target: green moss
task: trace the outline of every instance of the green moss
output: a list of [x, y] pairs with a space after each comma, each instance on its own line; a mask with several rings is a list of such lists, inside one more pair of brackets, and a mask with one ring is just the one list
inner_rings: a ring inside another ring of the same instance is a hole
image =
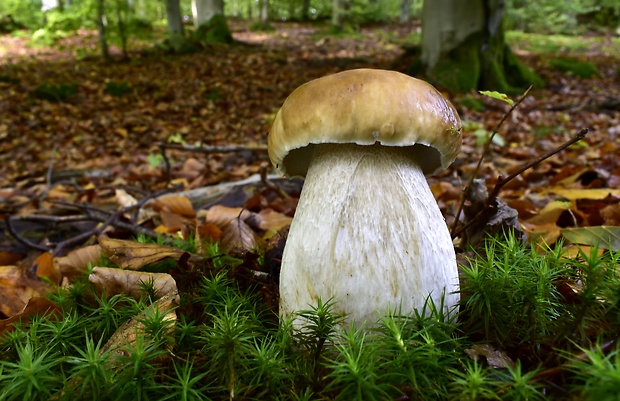
[[229, 44], [233, 42], [232, 35], [228, 26], [226, 18], [222, 15], [216, 15], [207, 22], [199, 27], [193, 34], [193, 40], [209, 44], [216, 43], [222, 43]]
[[479, 52], [479, 40], [476, 38], [470, 38], [457, 48], [441, 59], [437, 65], [429, 75], [429, 79], [436, 85], [457, 92], [466, 92], [477, 88], [481, 71]]
[[458, 99], [458, 103], [462, 106], [475, 111], [480, 112], [484, 111], [485, 107], [484, 103], [479, 99], [475, 97], [470, 95], [466, 95]]
[[559, 58], [553, 59], [548, 62], [551, 67], [559, 71], [572, 74], [582, 78], [601, 77], [601, 74], [596, 66], [592, 63], [584, 61], [577, 60], [572, 58], [565, 58], [561, 57]]

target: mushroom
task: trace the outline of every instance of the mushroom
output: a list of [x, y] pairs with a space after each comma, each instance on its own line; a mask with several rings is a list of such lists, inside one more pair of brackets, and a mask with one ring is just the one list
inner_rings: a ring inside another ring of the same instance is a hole
[[431, 84], [394, 71], [358, 69], [334, 74], [311, 81], [294, 90], [277, 113], [268, 138], [269, 156], [274, 166], [287, 176], [305, 176], [305, 181], [283, 253], [280, 277], [280, 314], [282, 318], [294, 317], [293, 326], [299, 328], [304, 324], [295, 314], [317, 304], [318, 299], [335, 301], [334, 311], [346, 315], [347, 321], [362, 327], [374, 324], [382, 314], [392, 311], [408, 313], [423, 306], [429, 295], [438, 307], [443, 295], [446, 312], [458, 303], [458, 275], [454, 249], [448, 227], [424, 177], [452, 164], [461, 146], [461, 122], [455, 109]]

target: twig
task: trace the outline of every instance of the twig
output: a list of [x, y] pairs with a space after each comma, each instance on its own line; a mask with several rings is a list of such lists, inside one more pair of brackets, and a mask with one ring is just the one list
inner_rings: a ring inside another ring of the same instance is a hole
[[[82, 215], [76, 216], [48, 216], [42, 215], [14, 217], [9, 216], [5, 219], [9, 233], [19, 242], [29, 247], [42, 251], [49, 251], [54, 248], [54, 256], [59, 255], [66, 248], [82, 242], [92, 236], [98, 236], [109, 226], [127, 230], [135, 234], [143, 234], [153, 238], [157, 238], [158, 234], [152, 230], [142, 227], [135, 223], [122, 221], [122, 216], [131, 211], [140, 209], [148, 202], [162, 195], [178, 190], [180, 186], [175, 186], [147, 195], [135, 204], [113, 211], [106, 211], [88, 204], [78, 204], [62, 201], [49, 201], [52, 203], [80, 210], [86, 213], [86, 216]], [[11, 223], [16, 220], [25, 220], [44, 221], [62, 223], [80, 221], [95, 221], [101, 223], [96, 228], [84, 232], [54, 245], [46, 246], [35, 243], [23, 237], [16, 231]]]
[[478, 221], [486, 214], [492, 212], [495, 201], [502, 187], [528, 169], [538, 164], [568, 147], [578, 141], [583, 139], [588, 132], [588, 128], [583, 128], [569, 140], [558, 147], [535, 159], [524, 164], [514, 172], [505, 178], [500, 177], [487, 199], [485, 206], [479, 210], [477, 214], [473, 217], [463, 226], [452, 234], [452, 238], [455, 238]]
[[[531, 85], [511, 107], [498, 123], [492, 133], [488, 138], [483, 149], [482, 153], [474, 170], [470, 176], [467, 184], [462, 193], [458, 209], [455, 215], [455, 219], [451, 229], [451, 234], [452, 238], [456, 238], [456, 229], [459, 221], [459, 217], [464, 207], [465, 201], [465, 195], [471, 186], [479, 171], [485, 156], [488, 154], [493, 138], [498, 132], [500, 128], [510, 115], [527, 96], [532, 87]], [[462, 228], [459, 233], [463, 231]]]

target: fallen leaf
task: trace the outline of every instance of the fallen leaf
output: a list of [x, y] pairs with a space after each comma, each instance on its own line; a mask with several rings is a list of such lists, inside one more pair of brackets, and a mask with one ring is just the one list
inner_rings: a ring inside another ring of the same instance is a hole
[[596, 200], [601, 200], [606, 198], [611, 195], [620, 198], [620, 190], [614, 189], [605, 188], [587, 189], [567, 189], [555, 187], [550, 190], [550, 192], [558, 195], [566, 199], [571, 200], [585, 199]]
[[[149, 335], [145, 331], [145, 326], [143, 322], [155, 313], [164, 314], [163, 319], [164, 324], [162, 330], [164, 334], [173, 335], [177, 317], [175, 310], [179, 305], [181, 299], [176, 291], [167, 294], [147, 307], [141, 312], [120, 326], [101, 349], [101, 353], [109, 351], [121, 355], [127, 356], [126, 350], [128, 346], [133, 347], [136, 343], [138, 337]], [[174, 344], [167, 344], [171, 347]], [[113, 358], [111, 364], [114, 365]]]
[[42, 279], [47, 280], [51, 283], [58, 285], [60, 282], [62, 276], [59, 268], [54, 262], [52, 254], [49, 252], [43, 252], [40, 256], [36, 258], [32, 265], [31, 270], [36, 272], [37, 276]]
[[616, 251], [620, 251], [620, 227], [616, 226], [595, 226], [593, 227], [585, 227], [565, 229], [561, 230], [561, 234], [574, 244], [582, 244], [596, 246], [605, 249]]
[[292, 217], [286, 216], [285, 214], [277, 212], [271, 209], [264, 209], [259, 212], [260, 218], [259, 228], [264, 231], [270, 231], [274, 232], [278, 231], [282, 228], [290, 225], [292, 221]]
[[139, 272], [115, 268], [94, 267], [89, 277], [89, 281], [93, 286], [96, 292], [100, 295], [104, 293], [109, 297], [119, 294], [124, 294], [134, 299], [138, 300], [145, 295], [142, 283], [151, 284], [157, 299], [169, 293], [177, 291], [177, 286], [175, 281], [170, 274], [164, 273]]
[[23, 308], [23, 309], [9, 318], [0, 320], [0, 336], [13, 329], [13, 323], [18, 322], [27, 322], [32, 315], [45, 316], [52, 314], [56, 314], [58, 316], [62, 316], [62, 309], [57, 305], [48, 299], [41, 297], [34, 297], [29, 299], [27, 303]]
[[68, 276], [81, 274], [87, 271], [89, 265], [95, 265], [100, 261], [102, 253], [100, 245], [91, 245], [73, 250], [63, 257], [56, 257], [55, 262], [62, 274]]
[[239, 251], [247, 251], [256, 248], [257, 244], [256, 236], [253, 230], [249, 226], [249, 225], [239, 218], [236, 218], [223, 226], [220, 244], [223, 249], [229, 252], [236, 250]]
[[146, 244], [133, 241], [114, 239], [102, 235], [99, 239], [103, 254], [115, 263], [127, 269], [136, 270], [144, 266], [161, 261], [168, 258], [178, 259], [185, 251], [173, 247], [157, 244]]
[[0, 313], [7, 317], [11, 317], [18, 313], [20, 313], [31, 298], [44, 296], [50, 291], [52, 287], [38, 278], [34, 272], [26, 270], [18, 266], [0, 266]]

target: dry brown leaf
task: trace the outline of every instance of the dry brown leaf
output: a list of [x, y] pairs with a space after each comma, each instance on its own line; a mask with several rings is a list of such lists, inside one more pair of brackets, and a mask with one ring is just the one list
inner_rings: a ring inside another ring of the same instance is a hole
[[178, 292], [173, 292], [167, 294], [150, 305], [145, 308], [142, 312], [130, 319], [119, 327], [102, 348], [101, 353], [108, 351], [121, 355], [126, 355], [126, 347], [134, 347], [138, 336], [147, 335], [143, 321], [154, 313], [165, 314], [163, 318], [165, 325], [165, 332], [170, 335], [174, 335], [174, 328], [177, 318], [175, 310], [179, 305], [180, 299]]
[[[533, 217], [526, 221], [528, 225], [536, 226], [543, 225], [551, 224], [555, 224], [562, 213], [570, 208], [570, 204], [566, 202], [553, 201], [549, 203]], [[541, 231], [540, 229], [535, 231]]]
[[12, 265], [15, 264], [22, 259], [23, 259], [23, 256], [17, 253], [10, 252], [0, 251], [0, 266]]
[[287, 226], [291, 224], [292, 218], [281, 213], [275, 211], [271, 209], [264, 209], [259, 212], [260, 218], [259, 228], [264, 231], [278, 231], [282, 228]]
[[605, 225], [616, 226], [620, 226], [620, 203], [608, 205], [601, 209], [600, 214], [604, 221]]
[[169, 196], [161, 197], [151, 202], [149, 202], [147, 206], [158, 212], [166, 212], [190, 218], [195, 218], [196, 213], [190, 200], [186, 196], [173, 195]]
[[252, 217], [255, 214], [243, 208], [235, 208], [227, 207], [219, 205], [215, 205], [207, 210], [205, 217], [205, 223], [210, 223], [216, 225], [222, 229], [229, 223], [239, 217], [240, 219], [244, 221]]
[[592, 200], [601, 200], [606, 198], [611, 195], [620, 198], [620, 190], [616, 189], [605, 188], [587, 189], [567, 189], [555, 187], [549, 191], [569, 200], [589, 199]]
[[15, 266], [0, 266], [0, 313], [7, 317], [11, 317], [18, 313], [20, 313], [31, 298], [44, 296], [51, 290], [52, 286], [38, 279], [34, 272], [25, 270], [21, 267]]
[[60, 282], [62, 276], [59, 268], [54, 262], [52, 254], [49, 252], [44, 252], [36, 258], [32, 265], [31, 270], [36, 272], [37, 276], [42, 279], [47, 280], [51, 283], [58, 285]]
[[103, 254], [115, 263], [127, 269], [136, 270], [146, 265], [161, 261], [167, 258], [178, 259], [185, 251], [168, 246], [156, 244], [145, 244], [133, 241], [114, 239], [102, 235], [99, 239]]
[[249, 225], [239, 218], [236, 218], [224, 226], [222, 230], [222, 235], [220, 243], [223, 249], [230, 252], [234, 250], [241, 251], [248, 251], [257, 247], [257, 239], [255, 233], [249, 226]]
[[56, 304], [44, 297], [34, 297], [30, 299], [21, 311], [6, 319], [0, 320], [0, 336], [8, 331], [12, 331], [14, 322], [24, 322], [28, 321], [29, 317], [34, 315], [43, 316], [55, 314], [59, 317], [62, 313], [62, 309]]
[[91, 245], [74, 250], [70, 252], [65, 256], [55, 258], [55, 263], [63, 275], [77, 275], [86, 272], [89, 265], [95, 265], [100, 261], [102, 253], [100, 245]]
[[119, 294], [124, 294], [137, 300], [144, 296], [143, 283], [151, 284], [157, 298], [162, 297], [169, 293], [177, 292], [177, 287], [175, 281], [170, 274], [164, 273], [159, 273], [139, 272], [114, 268], [94, 267], [89, 277], [89, 281], [93, 286], [98, 295], [105, 293], [109, 297]]

